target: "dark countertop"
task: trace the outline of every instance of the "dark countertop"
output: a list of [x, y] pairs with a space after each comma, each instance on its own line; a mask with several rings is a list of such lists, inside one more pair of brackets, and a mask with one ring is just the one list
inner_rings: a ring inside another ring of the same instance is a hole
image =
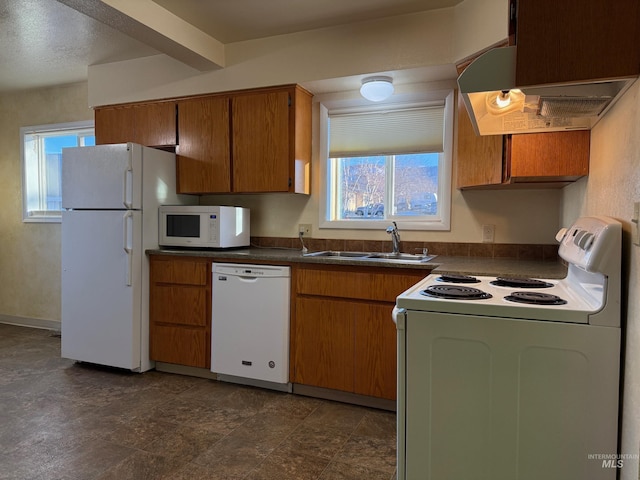
[[273, 248], [253, 248], [220, 250], [174, 249], [167, 248], [146, 250], [146, 254], [161, 255], [209, 257], [216, 261], [225, 261], [250, 263], [254, 261], [280, 263], [308, 263], [334, 265], [367, 266], [390, 268], [400, 268], [432, 270], [436, 273], [464, 274], [480, 276], [507, 276], [555, 279], [565, 278], [567, 269], [561, 262], [521, 260], [510, 258], [467, 257], [436, 256], [428, 262], [420, 263], [411, 262], [407, 263], [382, 261], [378, 260], [356, 260], [347, 258], [302, 256], [301, 251], [297, 249]]

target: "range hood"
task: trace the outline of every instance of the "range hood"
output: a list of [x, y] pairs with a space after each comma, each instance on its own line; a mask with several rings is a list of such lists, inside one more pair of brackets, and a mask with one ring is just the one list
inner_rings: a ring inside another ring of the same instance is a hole
[[535, 133], [570, 130], [587, 130], [592, 128], [613, 104], [618, 97], [635, 81], [636, 77], [569, 84], [536, 86], [519, 88], [515, 82], [516, 60], [516, 46], [491, 49], [471, 63], [458, 78], [459, 90], [477, 135], [495, 135], [513, 133]]

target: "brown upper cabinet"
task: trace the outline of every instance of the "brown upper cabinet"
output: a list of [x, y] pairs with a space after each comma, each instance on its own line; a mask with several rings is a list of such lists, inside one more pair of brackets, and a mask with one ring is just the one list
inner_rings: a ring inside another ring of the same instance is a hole
[[133, 142], [155, 147], [176, 146], [177, 193], [194, 194], [284, 192], [310, 194], [312, 94], [297, 85], [279, 86], [220, 93], [153, 102], [99, 107], [95, 109], [96, 144]]
[[297, 85], [234, 92], [178, 101], [178, 126], [179, 144], [177, 151], [178, 192], [183, 193], [250, 193], [273, 192], [310, 193], [311, 129], [311, 94]]
[[95, 127], [96, 145], [108, 144], [132, 142], [148, 146], [172, 146], [176, 144], [176, 103], [171, 101], [158, 102], [100, 107], [95, 108]]
[[231, 192], [230, 122], [230, 99], [226, 96], [208, 96], [178, 101], [179, 144], [176, 149], [177, 157], [177, 189], [179, 193], [196, 193]]
[[521, 86], [576, 82], [638, 75], [640, 71], [640, 3], [636, 0], [510, 0], [516, 3], [517, 18], [515, 27], [517, 51], [516, 68], [516, 85]]
[[590, 146], [590, 131], [586, 130], [532, 134], [504, 135], [476, 136], [463, 103], [459, 100], [458, 117], [458, 140], [456, 185], [459, 189], [482, 188], [503, 188], [507, 186], [527, 186], [531, 188], [560, 188], [588, 174]]
[[[516, 69], [516, 85], [521, 86], [572, 83], [635, 76], [640, 75], [640, 3], [636, 0], [623, 0], [614, 2], [604, 0], [510, 0], [510, 11], [516, 11], [515, 17], [511, 15], [509, 42], [517, 46]], [[560, 187], [588, 173], [590, 132], [585, 131], [476, 137], [472, 129], [465, 108], [459, 108], [458, 117], [457, 188], [488, 188], [525, 183], [531, 186]], [[459, 66], [459, 72], [469, 63], [463, 62]]]

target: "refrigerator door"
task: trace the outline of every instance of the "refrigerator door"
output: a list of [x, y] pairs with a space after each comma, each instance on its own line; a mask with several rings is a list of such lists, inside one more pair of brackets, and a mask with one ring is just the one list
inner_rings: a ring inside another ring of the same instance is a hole
[[63, 148], [62, 177], [62, 206], [66, 209], [140, 209], [142, 205], [142, 146], [135, 144], [126, 144], [104, 145], [88, 147]]
[[140, 371], [141, 361], [142, 263], [144, 259], [142, 247], [142, 211], [83, 211], [76, 210], [62, 212], [62, 356], [70, 359]]

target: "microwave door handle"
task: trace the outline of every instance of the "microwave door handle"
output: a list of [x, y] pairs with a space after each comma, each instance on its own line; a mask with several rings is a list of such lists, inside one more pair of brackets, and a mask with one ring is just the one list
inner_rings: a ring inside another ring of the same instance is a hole
[[124, 214], [123, 219], [123, 227], [124, 237], [123, 242], [124, 246], [124, 250], [127, 256], [126, 275], [126, 285], [131, 287], [132, 283], [132, 257], [133, 251], [131, 243], [132, 243], [132, 239], [130, 239], [130, 234], [132, 231], [133, 214], [130, 210]]

